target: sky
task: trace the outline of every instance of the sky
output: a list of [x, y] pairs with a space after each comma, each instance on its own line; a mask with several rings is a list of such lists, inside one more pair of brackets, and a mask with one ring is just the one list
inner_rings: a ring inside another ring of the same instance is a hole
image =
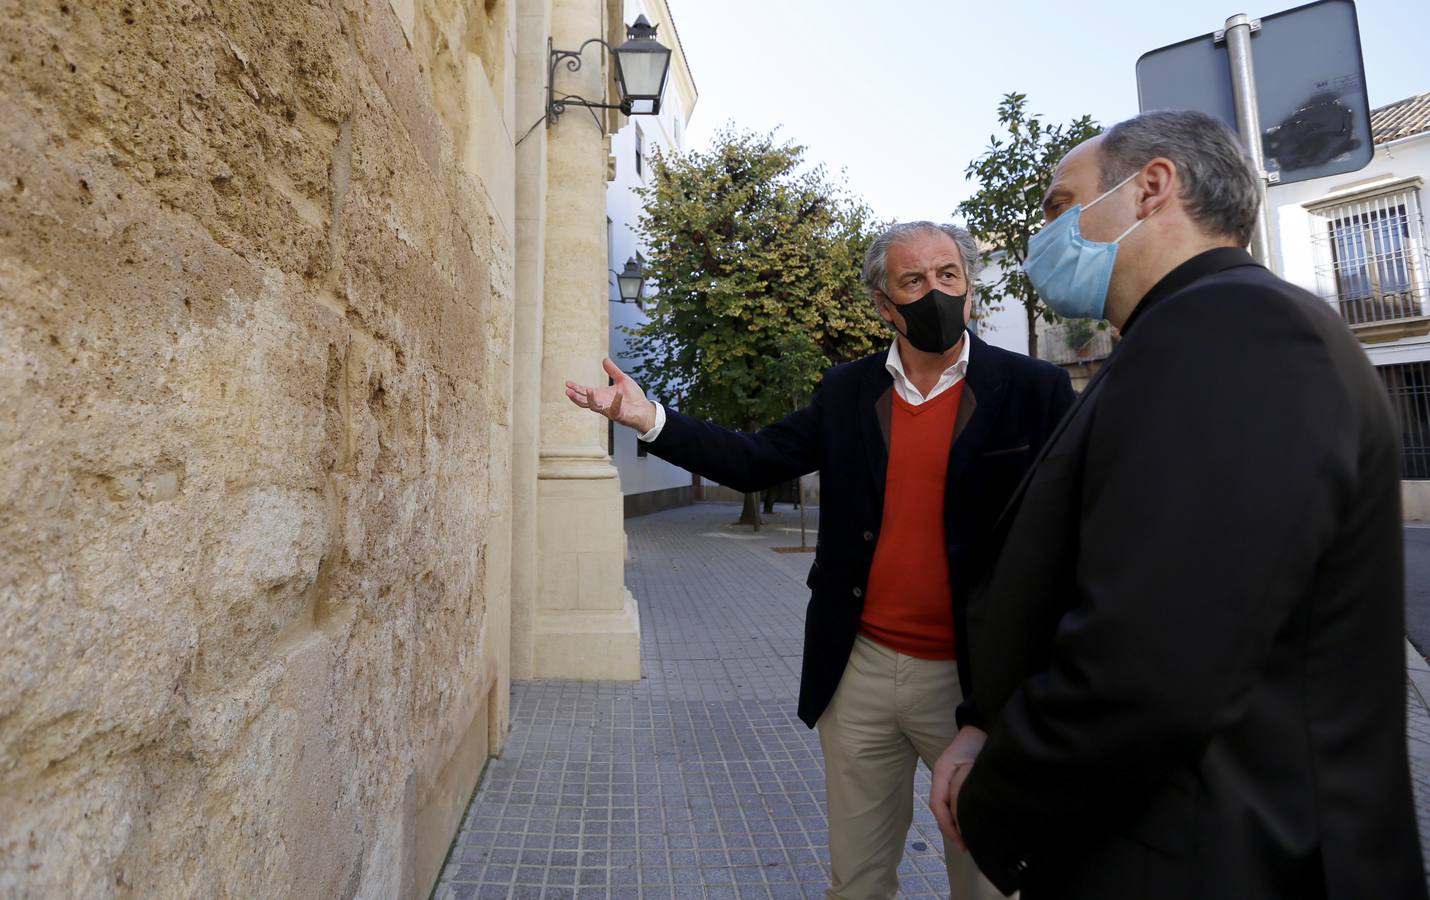
[[[1105, 126], [1137, 113], [1135, 62], [1144, 52], [1219, 29], [1232, 14], [1268, 15], [1299, 4], [1241, 5], [1234, 0], [1114, 0], [1074, 3], [1063, 0], [1009, 0], [979, 5], [960, 0], [668, 0], [700, 96], [688, 127], [688, 147], [702, 149], [727, 122], [749, 130], [770, 131], [807, 147], [807, 159], [843, 175], [851, 191], [866, 201], [880, 219], [947, 219], [974, 188], [962, 174], [997, 130], [996, 110], [1003, 93], [1027, 93], [1029, 109], [1051, 122], [1064, 122], [1086, 113]], [[1362, 0], [1357, 5], [1369, 97], [1374, 108], [1430, 89], [1430, 0]]]

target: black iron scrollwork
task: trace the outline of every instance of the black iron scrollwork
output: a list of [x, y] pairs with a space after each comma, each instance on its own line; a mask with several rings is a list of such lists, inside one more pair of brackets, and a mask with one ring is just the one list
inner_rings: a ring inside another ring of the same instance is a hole
[[548, 80], [547, 126], [551, 126], [566, 110], [567, 106], [579, 106], [589, 109], [599, 128], [604, 131], [604, 127], [594, 109], [618, 109], [628, 116], [631, 112], [631, 104], [627, 102], [615, 104], [593, 102], [579, 95], [558, 93], [555, 87], [555, 79], [558, 67], [563, 63], [569, 72], [579, 72], [582, 67], [582, 54], [590, 44], [599, 44], [614, 54], [614, 49], [604, 39], [592, 38], [584, 42], [575, 51], [555, 49], [550, 38], [548, 44], [550, 58]]

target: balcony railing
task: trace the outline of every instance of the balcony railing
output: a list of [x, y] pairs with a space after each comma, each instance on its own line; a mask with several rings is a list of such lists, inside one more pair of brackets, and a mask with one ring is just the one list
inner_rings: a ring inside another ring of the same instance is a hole
[[1106, 327], [1098, 328], [1088, 323], [1079, 321], [1050, 323], [1040, 327], [1039, 342], [1039, 357], [1059, 365], [1089, 362], [1105, 359], [1112, 351], [1115, 342], [1112, 330]]
[[1313, 238], [1316, 254], [1318, 287], [1322, 297], [1336, 304], [1346, 322], [1353, 326], [1365, 326], [1430, 316], [1430, 296], [1427, 292], [1427, 272], [1421, 212], [1416, 188], [1406, 189], [1313, 210]]

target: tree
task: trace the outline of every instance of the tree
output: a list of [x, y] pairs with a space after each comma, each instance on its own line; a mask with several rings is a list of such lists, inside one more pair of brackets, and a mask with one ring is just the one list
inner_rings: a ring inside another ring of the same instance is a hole
[[[640, 190], [644, 206], [640, 227], [648, 249], [647, 277], [658, 286], [647, 324], [632, 330], [633, 374], [656, 397], [676, 399], [684, 412], [733, 428], [753, 431], [806, 404], [825, 368], [869, 354], [886, 332], [859, 282], [863, 254], [874, 233], [869, 209], [831, 181], [822, 168], [803, 168], [804, 147], [728, 128], [718, 134], [709, 150], [681, 155], [654, 154], [651, 161], [652, 184]], [[741, 521], [758, 525], [758, 514], [751, 494]]]
[[[986, 266], [1000, 255], [999, 278], [984, 287], [984, 296], [1015, 298], [1024, 307], [1028, 326], [1028, 354], [1038, 356], [1037, 320], [1057, 321], [1059, 317], [1040, 300], [1021, 268], [1027, 257], [1029, 239], [1042, 227], [1041, 200], [1059, 160], [1075, 146], [1103, 130], [1087, 115], [1065, 124], [1048, 126], [1039, 115], [1026, 113], [1026, 94], [1005, 94], [998, 108], [998, 122], [1006, 129], [1006, 136], [991, 136], [988, 150], [967, 166], [966, 175], [980, 186], [976, 193], [956, 208], [984, 249], [981, 258]], [[993, 309], [1002, 306], [994, 301]]]

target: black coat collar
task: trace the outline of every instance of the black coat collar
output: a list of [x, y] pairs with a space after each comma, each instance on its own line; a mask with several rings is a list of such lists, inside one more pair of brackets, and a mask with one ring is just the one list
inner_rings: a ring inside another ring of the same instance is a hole
[[[1188, 259], [1165, 276], [1143, 296], [1122, 328], [1121, 335], [1124, 340], [1137, 320], [1163, 300], [1203, 278], [1235, 267], [1260, 265], [1245, 250], [1238, 248], [1215, 248]], [[1011, 498], [995, 526], [995, 533], [1000, 541], [1010, 525], [1036, 469], [1055, 448], [1060, 437], [1074, 419], [1079, 409], [1092, 401], [1103, 381], [1114, 368], [1123, 344], [1121, 340], [1078, 397], [1073, 407], [1054, 430]]]
[[1259, 265], [1250, 254], [1240, 248], [1221, 247], [1206, 251], [1187, 260], [1166, 275], [1146, 293], [1136, 306], [1121, 330], [1124, 337], [1135, 323], [1148, 310], [1167, 297], [1205, 277], [1234, 267]]

